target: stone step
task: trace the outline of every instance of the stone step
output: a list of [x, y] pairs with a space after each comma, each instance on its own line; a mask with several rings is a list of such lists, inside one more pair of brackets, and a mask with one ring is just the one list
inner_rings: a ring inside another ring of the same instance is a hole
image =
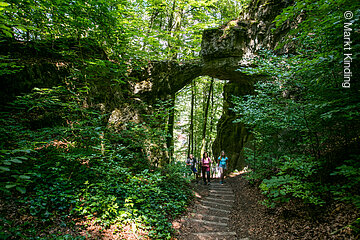
[[222, 190], [232, 192], [232, 189], [229, 187], [222, 187], [218, 186], [220, 187], [212, 186], [208, 189], [213, 190]]
[[210, 192], [208, 193], [213, 194], [225, 194], [230, 195], [230, 194], [234, 195], [235, 194], [231, 191], [221, 190], [210, 190]]
[[196, 213], [192, 213], [191, 212], [190, 217], [204, 220], [213, 221], [224, 222], [228, 222], [229, 220], [229, 218], [227, 217], [221, 217], [217, 215], [203, 214]]
[[229, 195], [216, 194], [210, 193], [208, 197], [211, 197], [219, 199], [235, 200], [235, 196], [233, 195], [227, 194]]
[[231, 195], [229, 194], [235, 195], [232, 190], [227, 190], [229, 191], [218, 189], [210, 189], [209, 191], [210, 195], [212, 193], [220, 194]]
[[231, 211], [229, 210], [220, 209], [207, 206], [200, 204], [196, 206], [198, 206], [198, 207], [209, 210], [210, 211], [216, 211], [226, 213], [231, 213]]
[[225, 194], [233, 194], [232, 190], [220, 189], [211, 189], [209, 193], [212, 194], [210, 193]]
[[227, 223], [219, 222], [205, 220], [192, 218], [188, 218], [188, 220], [202, 224], [207, 225], [214, 225], [226, 227], [227, 225]]
[[210, 196], [209, 196], [205, 198], [206, 200], [213, 201], [225, 202], [229, 203], [233, 203], [234, 201], [235, 200], [224, 199], [218, 198], [214, 198]]
[[229, 192], [211, 192], [210, 191], [209, 196], [220, 197], [227, 197], [229, 198], [233, 197], [234, 199], [235, 195], [233, 193]]
[[230, 194], [234, 194], [232, 190], [227, 190], [217, 189], [213, 188], [215, 189], [210, 189], [209, 192], [212, 193], [219, 193]]
[[194, 235], [201, 236], [236, 236], [236, 232], [201, 232], [197, 233], [193, 233]]
[[222, 235], [216, 236], [217, 235], [213, 236], [201, 235], [189, 234], [186, 239], [187, 240], [249, 240], [249, 238], [237, 238], [236, 235], [230, 235], [220, 236]]
[[215, 181], [211, 182], [211, 185], [209, 186], [217, 186], [226, 187], [230, 187], [230, 185], [226, 184], [227, 183], [221, 184], [218, 182], [213, 182]]
[[200, 232], [191, 234], [197, 237], [197, 239], [202, 240], [216, 239], [220, 240], [233, 240], [237, 239], [236, 237], [236, 233], [234, 232]]
[[212, 187], [225, 188], [232, 188], [228, 185], [224, 185], [226, 184], [221, 185], [221, 184], [212, 183], [208, 186]]
[[215, 236], [211, 237], [207, 236], [199, 236], [193, 235], [193, 236], [185, 240], [237, 240], [239, 239], [235, 236]]
[[219, 207], [221, 209], [225, 207], [229, 209], [232, 207], [232, 204], [221, 203], [215, 202], [204, 200], [201, 202], [206, 205], [209, 205]]
[[187, 228], [192, 232], [205, 233], [214, 232], [218, 232], [227, 231], [228, 227], [227, 228], [227, 224], [218, 222], [195, 219], [193, 219], [189, 218], [184, 221], [183, 225], [188, 227]]
[[[206, 208], [198, 206], [196, 206], [196, 207], [190, 214], [192, 213], [197, 214], [206, 215], [222, 217], [229, 217], [229, 212], [227, 211], [219, 211], [219, 207], [218, 209], [217, 207], [211, 208], [211, 206], [205, 206], [208, 208]], [[204, 219], [206, 220], [210, 220], [215, 221], [214, 219]], [[198, 205], [202, 203], [197, 204]], [[210, 210], [209, 208], [210, 207]]]

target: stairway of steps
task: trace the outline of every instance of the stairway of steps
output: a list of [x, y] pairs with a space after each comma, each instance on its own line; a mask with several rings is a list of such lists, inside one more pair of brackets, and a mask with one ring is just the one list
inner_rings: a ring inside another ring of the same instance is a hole
[[222, 185], [213, 181], [209, 186], [209, 195], [205, 197], [201, 198], [200, 202], [196, 204], [193, 211], [182, 221], [190, 225], [190, 229], [195, 229], [186, 235], [186, 239], [193, 240], [248, 240], [248, 238], [242, 238], [229, 228], [229, 219], [228, 217], [231, 212], [235, 199], [235, 195], [232, 190], [231, 187], [225, 184]]

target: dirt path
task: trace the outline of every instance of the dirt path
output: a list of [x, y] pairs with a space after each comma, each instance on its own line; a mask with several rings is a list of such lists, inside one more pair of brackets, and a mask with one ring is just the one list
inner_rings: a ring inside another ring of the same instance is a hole
[[230, 215], [230, 226], [235, 230], [238, 235], [245, 237], [251, 240], [260, 240], [264, 239], [271, 240], [287, 239], [285, 240], [300, 239], [304, 240], [325, 239], [347, 240], [356, 239], [360, 239], [360, 235], [355, 236], [349, 227], [345, 227], [357, 219], [359, 213], [354, 206], [337, 202], [330, 204], [323, 208], [313, 206], [304, 204], [301, 200], [294, 199], [288, 203], [272, 209], [267, 208], [259, 202], [265, 199], [257, 187], [251, 185], [240, 175], [233, 174], [232, 177], [228, 178], [228, 182], [235, 194], [235, 200], [233, 210]]

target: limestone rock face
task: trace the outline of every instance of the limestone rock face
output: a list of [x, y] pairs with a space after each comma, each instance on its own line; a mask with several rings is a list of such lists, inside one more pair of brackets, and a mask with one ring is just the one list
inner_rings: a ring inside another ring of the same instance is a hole
[[217, 136], [213, 145], [213, 152], [217, 158], [224, 149], [229, 159], [229, 169], [240, 168], [244, 166], [244, 160], [242, 154], [244, 145], [248, 142], [251, 137], [246, 128], [241, 124], [232, 122], [236, 119], [235, 114], [228, 108], [232, 108], [232, 95], [239, 96], [253, 93], [253, 83], [256, 81], [257, 77], [244, 74], [238, 70], [241, 64], [242, 59], [246, 52], [249, 38], [245, 29], [234, 22], [231, 28], [229, 27], [207, 30], [203, 32], [202, 48], [201, 52], [204, 63], [203, 74], [227, 81], [224, 87], [224, 91], [223, 95], [224, 99], [223, 114], [217, 125]]
[[240, 169], [244, 167], [244, 163], [243, 148], [248, 145], [248, 143], [252, 138], [247, 129], [242, 123], [234, 123], [233, 121], [237, 118], [235, 114], [228, 108], [232, 108], [232, 96], [238, 96], [242, 95], [251, 94], [253, 90], [252, 84], [240, 84], [234, 81], [230, 81], [225, 84], [224, 89], [224, 110], [223, 114], [218, 123], [217, 128], [217, 136], [213, 144], [213, 152], [215, 157], [219, 156], [221, 151], [224, 150], [227, 155], [229, 159], [229, 169]]
[[244, 52], [243, 51], [245, 46], [246, 30], [245, 28], [242, 28], [236, 25], [232, 27], [230, 32], [230, 27], [227, 29], [218, 29], [220, 28], [205, 30], [202, 37], [202, 41], [200, 54], [203, 59], [207, 59], [237, 57], [242, 57]]
[[[229, 157], [229, 170], [241, 169], [245, 166], [244, 151], [244, 147], [252, 147], [250, 143], [252, 136], [243, 124], [233, 122], [236, 118], [235, 114], [228, 108], [232, 108], [232, 96], [243, 96], [249, 94], [253, 94], [253, 84], [264, 76], [249, 76], [242, 73], [237, 69], [248, 66], [248, 60], [254, 57], [260, 49], [264, 48], [271, 49], [275, 49], [282, 40], [285, 33], [289, 30], [289, 26], [285, 26], [280, 30], [273, 32], [274, 25], [273, 21], [283, 8], [289, 5], [289, 1], [281, 1], [262, 0], [258, 1], [254, 1], [250, 4], [249, 11], [242, 15], [239, 19], [231, 21], [218, 29], [210, 29], [203, 32], [201, 55], [204, 63], [203, 74], [225, 80], [229, 80], [224, 87], [224, 112], [218, 123], [217, 130], [217, 137], [214, 142], [213, 147], [213, 152], [216, 158], [223, 149]], [[286, 45], [277, 51], [283, 53], [291, 51], [291, 45]]]
[[6, 86], [0, 89], [0, 107], [11, 101], [17, 96], [21, 94], [30, 92], [34, 87], [43, 88], [49, 88], [63, 84], [65, 79], [70, 77], [71, 73], [72, 63], [59, 52], [63, 51], [70, 50], [75, 54], [80, 55], [80, 51], [84, 59], [90, 59], [95, 57], [106, 60], [106, 53], [93, 40], [87, 39], [81, 40], [82, 49], [78, 47], [80, 41], [69, 39], [58, 39], [53, 42], [28, 42], [18, 41], [11, 39], [1, 39], [0, 46], [0, 55], [6, 57], [0, 61], [5, 64], [14, 65], [19, 66], [14, 68], [7, 68], [14, 71], [0, 76], [0, 80], [1, 86]]
[[[21, 67], [8, 68], [13, 71], [0, 76], [0, 82], [2, 87], [0, 90], [0, 106], [2, 106], [6, 103], [12, 100], [17, 96], [25, 92], [29, 92], [35, 87], [50, 87], [58, 85], [67, 74], [68, 76], [68, 65], [60, 61], [52, 61], [54, 58], [58, 59], [58, 56], [47, 54], [40, 48], [40, 52], [39, 50], [20, 42], [8, 41], [2, 41], [0, 45], [0, 56], [9, 56], [0, 62], [5, 64], [21, 66]], [[42, 59], [46, 59], [46, 61], [42, 61]], [[39, 55], [41, 51], [42, 55]]]
[[157, 99], [167, 99], [188, 84], [195, 78], [202, 75], [203, 62], [200, 60], [181, 63], [174, 61], [158, 61], [150, 62], [144, 70], [140, 71], [136, 71], [130, 74], [130, 78], [136, 79], [130, 83], [133, 95], [150, 103]]

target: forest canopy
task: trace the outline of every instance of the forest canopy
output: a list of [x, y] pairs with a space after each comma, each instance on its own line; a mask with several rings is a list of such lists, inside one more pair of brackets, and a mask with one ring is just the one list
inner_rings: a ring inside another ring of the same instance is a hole
[[0, 30], [9, 37], [13, 37], [19, 40], [32, 41], [46, 40], [51, 41], [60, 38], [73, 38], [78, 40], [82, 38], [88, 38], [96, 40], [106, 51], [110, 58], [126, 57], [137, 58], [144, 58], [148, 60], [173, 59], [187, 59], [197, 57], [200, 49], [201, 35], [203, 29], [209, 27], [215, 27], [227, 21], [238, 17], [241, 10], [245, 9], [248, 1], [220, 0], [202, 1], [184, 0], [168, 0], [164, 1], [154, 0], [146, 1], [142, 0], [130, 1], [122, 0], [60, 1], [32, 0], [26, 1], [10, 0], [1, 4]]

